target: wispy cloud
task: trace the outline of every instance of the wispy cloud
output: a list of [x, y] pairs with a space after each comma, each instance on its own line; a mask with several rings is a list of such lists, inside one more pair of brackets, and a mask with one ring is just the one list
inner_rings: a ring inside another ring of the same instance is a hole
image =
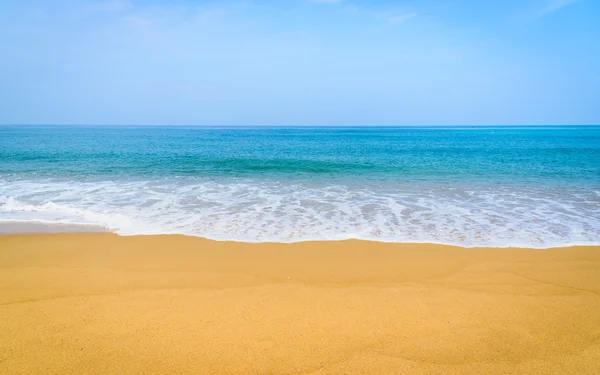
[[403, 23], [408, 20], [417, 16], [419, 14], [415, 12], [411, 13], [408, 13], [392, 15], [386, 15], [385, 19], [390, 23], [395, 24], [399, 24]]
[[565, 7], [578, 1], [580, 0], [551, 0], [543, 7], [538, 11], [538, 17], [542, 17]]
[[121, 0], [109, 0], [100, 2], [88, 8], [88, 11], [93, 12], [117, 12], [125, 9], [130, 5], [128, 2]]
[[69, 8], [69, 12], [76, 18], [84, 18], [107, 15], [118, 13], [125, 11], [129, 8], [131, 8], [131, 4], [129, 2], [122, 0], [105, 0], [78, 7], [74, 6]]
[[126, 24], [127, 25], [132, 28], [138, 30], [138, 31], [146, 29], [151, 26], [152, 26], [153, 22], [149, 19], [138, 15], [129, 15], [123, 18], [123, 19]]

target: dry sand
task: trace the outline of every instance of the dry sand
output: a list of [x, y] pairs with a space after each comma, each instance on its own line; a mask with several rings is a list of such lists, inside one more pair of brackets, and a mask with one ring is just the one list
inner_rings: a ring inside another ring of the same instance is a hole
[[545, 250], [503, 249], [466, 249], [433, 245], [387, 244], [356, 241], [303, 243], [290, 245], [225, 243], [179, 236], [121, 237], [110, 234], [49, 234], [0, 237], [0, 374], [107, 374], [195, 373], [200, 374], [412, 374], [513, 373], [600, 374], [600, 247], [585, 247]]

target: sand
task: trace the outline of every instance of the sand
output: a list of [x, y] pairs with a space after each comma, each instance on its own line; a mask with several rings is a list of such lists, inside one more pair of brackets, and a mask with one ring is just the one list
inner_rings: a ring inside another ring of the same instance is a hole
[[8, 374], [328, 374], [454, 374], [477, 373], [600, 374], [600, 247], [582, 247], [546, 250], [506, 249], [467, 249], [436, 245], [388, 244], [357, 241], [303, 243], [287, 245], [219, 242], [180, 236], [121, 237], [111, 234], [45, 234], [0, 236], [0, 374]]

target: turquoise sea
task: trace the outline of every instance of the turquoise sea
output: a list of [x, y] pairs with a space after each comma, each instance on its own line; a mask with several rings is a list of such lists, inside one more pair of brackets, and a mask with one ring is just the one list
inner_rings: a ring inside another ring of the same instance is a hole
[[600, 126], [528, 127], [252, 127], [0, 126], [0, 222], [36, 222], [97, 225], [123, 235], [173, 233], [223, 240], [288, 242], [310, 240], [364, 239], [399, 242], [428, 242], [472, 246], [512, 246], [545, 247], [600, 243]]

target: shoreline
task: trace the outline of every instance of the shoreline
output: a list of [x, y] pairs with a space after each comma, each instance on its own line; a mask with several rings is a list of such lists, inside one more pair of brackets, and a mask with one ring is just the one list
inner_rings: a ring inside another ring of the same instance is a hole
[[445, 246], [466, 249], [486, 248], [489, 249], [521, 249], [544, 250], [579, 247], [593, 247], [600, 246], [600, 242], [596, 243], [579, 243], [546, 247], [539, 247], [519, 245], [515, 246], [480, 246], [478, 245], [468, 246], [457, 244], [437, 242], [420, 242], [410, 241], [404, 242], [357, 238], [352, 237], [336, 239], [306, 239], [286, 242], [280, 241], [257, 241], [255, 242], [231, 239], [218, 239], [189, 234], [177, 233], [156, 233], [123, 235], [109, 229], [100, 225], [90, 224], [80, 224], [34, 221], [6, 221], [0, 223], [0, 237], [6, 236], [23, 235], [71, 234], [104, 234], [115, 235], [121, 237], [146, 237], [179, 236], [217, 242], [229, 242], [241, 244], [272, 244], [283, 245], [309, 243], [330, 243], [350, 241], [358, 241], [370, 243], [377, 243], [403, 245], [424, 245]]
[[120, 236], [111, 233], [77, 234], [0, 235], [0, 311], [3, 336], [0, 340], [0, 372], [19, 374], [32, 373], [307, 373], [324, 374], [347, 373], [596, 373], [600, 366], [600, 247], [571, 247], [546, 250], [470, 248], [421, 244], [400, 244], [362, 241], [315, 242], [286, 244], [221, 242], [185, 236]]

